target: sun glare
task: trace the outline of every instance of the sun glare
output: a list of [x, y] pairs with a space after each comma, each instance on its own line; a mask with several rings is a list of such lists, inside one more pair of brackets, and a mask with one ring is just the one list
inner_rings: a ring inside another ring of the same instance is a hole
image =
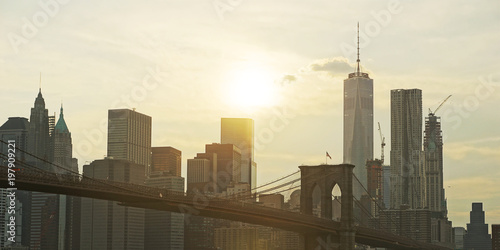
[[229, 99], [231, 104], [246, 107], [254, 107], [271, 106], [275, 100], [275, 88], [272, 76], [267, 70], [255, 67], [241, 69], [233, 71], [228, 83]]

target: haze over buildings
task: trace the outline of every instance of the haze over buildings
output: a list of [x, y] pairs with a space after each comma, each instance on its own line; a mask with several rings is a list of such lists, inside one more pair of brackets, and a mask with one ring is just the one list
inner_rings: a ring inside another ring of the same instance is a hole
[[[264, 183], [283, 173], [291, 172], [299, 164], [317, 164], [324, 161], [324, 151], [328, 150], [333, 159], [328, 162], [343, 162], [343, 116], [343, 79], [355, 66], [356, 43], [354, 23], [360, 20], [360, 46], [363, 52], [363, 71], [377, 81], [374, 90], [374, 121], [380, 121], [384, 134], [390, 135], [390, 90], [418, 88], [424, 92], [423, 109], [432, 108], [446, 95], [453, 94], [453, 99], [441, 111], [444, 142], [443, 156], [444, 164], [443, 179], [450, 219], [458, 226], [466, 226], [471, 202], [480, 194], [482, 202], [487, 206], [487, 223], [492, 224], [500, 221], [500, 195], [497, 188], [500, 138], [498, 132], [499, 80], [498, 76], [500, 47], [498, 0], [487, 0], [478, 2], [434, 1], [362, 1], [346, 2], [319, 0], [313, 4], [303, 1], [244, 1], [227, 11], [218, 12], [210, 1], [194, 5], [187, 2], [138, 2], [126, 1], [91, 1], [60, 3], [58, 12], [28, 37], [23, 36], [24, 18], [31, 22], [36, 15], [47, 14], [38, 2], [4, 1], [0, 10], [3, 39], [0, 39], [0, 98], [2, 102], [0, 121], [5, 122], [10, 117], [29, 117], [34, 98], [38, 92], [38, 75], [41, 70], [47, 79], [43, 84], [43, 92], [50, 115], [57, 111], [63, 97], [65, 119], [72, 133], [74, 155], [82, 165], [106, 155], [107, 109], [135, 108], [155, 118], [153, 122], [155, 137], [151, 140], [154, 146], [172, 145], [182, 150], [186, 159], [204, 151], [205, 144], [219, 141], [220, 117], [249, 117], [255, 120], [255, 156], [259, 164], [257, 185]], [[20, 36], [22, 42], [12, 43], [11, 34]], [[182, 176], [186, 177], [187, 163], [182, 161]], [[375, 139], [375, 153], [380, 146]], [[260, 97], [247, 99], [240, 96]]]
[[255, 188], [257, 181], [257, 165], [254, 159], [254, 120], [247, 118], [221, 118], [221, 144], [234, 144], [241, 152], [241, 167], [239, 167], [239, 173], [233, 180], [237, 182], [244, 182], [249, 184], [251, 188]]

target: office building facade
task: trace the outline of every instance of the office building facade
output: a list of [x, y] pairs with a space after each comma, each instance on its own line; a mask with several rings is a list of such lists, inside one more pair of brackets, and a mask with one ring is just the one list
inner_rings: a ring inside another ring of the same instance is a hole
[[[15, 146], [22, 150], [16, 150], [16, 161], [23, 162], [27, 160], [27, 155], [22, 151], [27, 151], [28, 147], [28, 140], [29, 122], [27, 118], [19, 117], [10, 117], [0, 128], [0, 138], [3, 142], [0, 143], [0, 152], [5, 155], [8, 155], [8, 145], [9, 141], [15, 142]], [[29, 246], [29, 221], [31, 196], [31, 192], [18, 190], [16, 193], [16, 234], [15, 241], [24, 246]], [[7, 238], [11, 236], [7, 233], [8, 229], [7, 225], [10, 215], [7, 213], [9, 204], [8, 196], [8, 190], [1, 188], [0, 193], [0, 248], [3, 248], [13, 244]], [[5, 167], [8, 164], [7, 159], [2, 158], [0, 161]], [[26, 167], [18, 163], [17, 167]]]
[[[144, 249], [184, 249], [184, 214], [147, 209], [145, 211], [145, 224], [144, 245]], [[146, 179], [145, 184], [147, 186], [180, 192], [184, 192], [184, 178], [179, 176], [171, 175], [169, 171], [165, 172], [152, 172], [150, 176]]]
[[491, 229], [492, 227], [492, 250], [500, 250], [500, 224], [492, 224]]
[[464, 239], [466, 232], [465, 228], [463, 227], [454, 227], [453, 229], [454, 247], [455, 250], [463, 250], [464, 248]]
[[422, 208], [425, 207], [425, 176], [422, 150], [422, 91], [418, 89], [397, 89], [391, 91], [391, 151], [390, 155], [391, 159], [391, 199], [390, 203], [392, 209], [398, 209], [402, 206], [408, 206], [412, 209]]
[[212, 178], [212, 176], [216, 176], [216, 169], [212, 171], [212, 162], [208, 159], [188, 159], [187, 162], [187, 184], [194, 183], [208, 183]]
[[447, 210], [445, 196], [445, 191], [443, 185], [443, 146], [441, 126], [440, 118], [431, 113], [425, 119], [424, 142], [425, 165], [426, 187], [426, 204], [429, 209], [434, 212], [439, 213], [441, 218], [445, 218], [447, 215]]
[[174, 176], [181, 176], [181, 168], [182, 152], [179, 150], [172, 147], [151, 147], [151, 173], [158, 172], [167, 172]]
[[[49, 120], [48, 109], [45, 108], [45, 102], [40, 89], [38, 94], [35, 100], [34, 106], [31, 110], [28, 137], [28, 152], [29, 152], [37, 157], [42, 159], [49, 160], [50, 143], [49, 126]], [[42, 161], [30, 156], [27, 160], [34, 166], [40, 168], [44, 168], [46, 164]]]
[[[370, 79], [368, 73], [364, 73], [360, 71], [359, 48], [358, 49], [357, 68], [355, 72], [349, 74], [347, 79], [344, 80], [343, 102], [344, 106], [343, 115], [343, 162], [355, 165], [353, 172], [364, 187], [367, 187], [367, 180], [366, 161], [373, 159], [373, 79]], [[353, 190], [353, 194], [358, 200], [364, 192], [363, 188], [358, 185], [354, 185]]]
[[[212, 187], [207, 190], [214, 190], [215, 193], [221, 193], [225, 191], [230, 183], [236, 183], [239, 178], [241, 163], [241, 150], [232, 144], [223, 144], [214, 143], [205, 145], [205, 153], [198, 153], [194, 159], [198, 160], [201, 159], [209, 160], [211, 162], [210, 166], [211, 166], [210, 172], [215, 183], [211, 182]], [[188, 180], [193, 179], [188, 174]], [[192, 183], [188, 182], [188, 187]]]
[[108, 111], [108, 131], [107, 156], [119, 160], [125, 160], [140, 164], [145, 166], [147, 176], [150, 172], [151, 146], [152, 120], [151, 117], [129, 109], [115, 109]]
[[[140, 249], [144, 249], [144, 225], [145, 213], [144, 209], [119, 205], [118, 202], [88, 198], [82, 198], [81, 205], [81, 222], [80, 245], [80, 250], [91, 249], [110, 249], [115, 250]], [[83, 175], [91, 178], [105, 180], [137, 184], [143, 185], [145, 178], [144, 173], [145, 169], [144, 165], [125, 160], [108, 159], [96, 160], [90, 164], [83, 166]]]

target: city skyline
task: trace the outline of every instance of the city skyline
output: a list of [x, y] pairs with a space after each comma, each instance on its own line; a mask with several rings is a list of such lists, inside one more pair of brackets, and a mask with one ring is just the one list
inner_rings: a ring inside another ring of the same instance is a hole
[[[363, 3], [364, 8], [353, 8], [360, 4], [319, 2], [313, 3], [276, 3], [244, 2], [219, 16], [212, 2], [190, 7], [179, 3], [163, 3], [168, 15], [153, 10], [154, 4], [141, 6], [152, 13], [149, 19], [131, 3], [100, 3], [97, 13], [72, 14], [79, 8], [90, 8], [88, 4], [71, 2], [65, 5], [25, 44], [19, 45], [17, 54], [6, 36], [11, 33], [21, 34], [22, 17], [32, 20], [33, 15], [44, 10], [36, 4], [12, 5], [6, 2], [2, 12], [5, 35], [0, 44], [0, 77], [3, 81], [1, 95], [5, 108], [0, 115], [2, 123], [12, 116], [28, 117], [38, 90], [38, 74], [42, 70], [42, 90], [50, 115], [57, 111], [63, 98], [65, 119], [72, 132], [74, 152], [81, 166], [87, 161], [102, 159], [106, 151], [106, 131], [101, 129], [101, 121], [106, 120], [108, 108], [130, 108], [153, 117], [153, 146], [172, 146], [182, 151], [185, 159], [193, 158], [207, 144], [219, 141], [220, 117], [248, 117], [255, 120], [255, 158], [259, 165], [257, 184], [296, 170], [298, 165], [323, 163], [325, 149], [331, 154], [333, 163], [342, 163], [342, 81], [354, 68], [355, 53], [344, 53], [343, 47], [355, 46], [355, 23], [360, 20], [364, 68], [376, 81], [374, 85], [374, 121], [380, 122], [387, 142], [390, 132], [389, 89], [418, 88], [423, 90], [423, 110], [434, 108], [449, 94], [454, 95], [436, 115], [441, 117], [444, 140], [444, 182], [450, 218], [456, 226], [465, 226], [471, 202], [484, 201], [488, 224], [500, 221], [499, 193], [494, 184], [498, 178], [499, 136], [496, 127], [500, 120], [494, 115], [499, 94], [498, 63], [496, 59], [499, 37], [493, 26], [498, 23], [498, 3], [493, 1], [472, 4], [438, 3], [400, 3], [396, 11], [391, 12], [388, 3]], [[263, 90], [259, 100], [232, 99], [226, 91], [245, 92], [249, 89], [230, 90], [231, 80], [252, 86], [250, 78], [254, 75], [255, 90], [268, 78], [270, 90]], [[273, 18], [262, 19], [266, 12], [297, 14], [282, 17], [295, 28], [290, 28]], [[132, 25], [126, 16], [132, 14], [143, 21], [140, 26]], [[380, 22], [375, 16], [383, 11], [390, 14], [390, 21]], [[376, 158], [380, 151], [379, 140], [374, 138], [374, 152]], [[269, 125], [272, 119], [278, 119], [280, 125], [273, 130]], [[378, 24], [379, 32], [366, 32], [373, 23]], [[129, 101], [121, 96], [134, 94], [140, 97]], [[272, 138], [262, 137], [262, 131], [272, 131]], [[91, 143], [91, 153], [84, 150], [83, 143]], [[183, 26], [170, 25], [174, 20], [182, 20]], [[299, 11], [311, 5], [310, 15]], [[421, 20], [422, 11], [429, 14], [429, 20]], [[185, 177], [186, 163], [183, 159], [182, 170]], [[142, 83], [145, 78], [149, 79], [146, 87]], [[120, 5], [120, 11], [110, 12]], [[133, 32], [127, 26], [139, 28]], [[489, 81], [497, 85], [482, 85]], [[175, 34], [172, 38], [161, 33]], [[84, 22], [95, 18], [96, 22]], [[193, 13], [200, 15], [192, 19]]]

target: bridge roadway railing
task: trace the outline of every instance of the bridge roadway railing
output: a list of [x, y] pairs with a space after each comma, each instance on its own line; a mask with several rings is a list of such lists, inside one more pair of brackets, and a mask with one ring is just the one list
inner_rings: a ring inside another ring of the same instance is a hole
[[[23, 169], [16, 172], [15, 182], [26, 185], [34, 184], [38, 185], [43, 184], [61, 189], [70, 187], [81, 191], [80, 196], [94, 198], [83, 193], [92, 191], [99, 192], [107, 192], [117, 194], [126, 194], [134, 199], [151, 200], [160, 202], [164, 201], [170, 204], [183, 205], [193, 205], [193, 201], [199, 199], [198, 194], [186, 194], [182, 192], [136, 184], [119, 182], [107, 180], [90, 178], [85, 176], [77, 175], [52, 173], [35, 169]], [[227, 215], [234, 215], [232, 218], [246, 222], [285, 229], [297, 232], [311, 232], [330, 233], [337, 236], [341, 227], [340, 222], [325, 219], [290, 211], [267, 207], [242, 201], [237, 201], [208, 195], [203, 197], [207, 202], [201, 210], [208, 210], [212, 212]], [[410, 239], [387, 232], [364, 227], [356, 227], [356, 242], [377, 246], [397, 247], [399, 249], [447, 249], [424, 243], [416, 242]], [[0, 174], [1, 187], [9, 187], [7, 174]], [[0, 173], [7, 173], [7, 166], [0, 166]], [[139, 205], [124, 202], [131, 205]], [[116, 201], [121, 201], [117, 197]], [[265, 220], [272, 221], [269, 223]]]
[[[143, 200], [148, 197], [150, 200], [165, 201], [170, 204], [185, 205], [190, 205], [196, 208], [193, 204], [196, 199], [200, 199], [199, 194], [186, 194], [182, 192], [136, 184], [119, 182], [68, 174], [60, 174], [52, 173], [35, 169], [23, 169], [20, 171], [16, 172], [15, 182], [18, 182], [19, 186], [24, 186], [45, 184], [59, 190], [55, 192], [65, 193], [61, 191], [66, 188], [70, 188], [80, 190], [80, 196], [94, 198], [87, 194], [92, 191], [113, 193], [118, 194], [126, 194], [130, 196], [136, 196], [136, 200]], [[206, 206], [199, 210], [209, 210], [226, 214], [241, 214], [242, 210], [246, 215], [253, 215], [256, 217], [279, 218], [289, 224], [299, 223], [303, 227], [316, 228], [318, 232], [330, 227], [332, 232], [337, 233], [334, 229], [340, 227], [340, 223], [290, 211], [282, 210], [249, 203], [242, 201], [236, 201], [207, 195], [202, 198], [206, 200]], [[0, 174], [0, 180], [3, 184], [0, 186], [7, 187], [7, 175]], [[0, 165], [0, 173], [3, 172], [7, 173], [7, 167]], [[124, 203], [134, 206], [140, 205], [129, 202]], [[292, 228], [291, 231], [297, 231]], [[122, 201], [118, 199], [115, 201]]]

